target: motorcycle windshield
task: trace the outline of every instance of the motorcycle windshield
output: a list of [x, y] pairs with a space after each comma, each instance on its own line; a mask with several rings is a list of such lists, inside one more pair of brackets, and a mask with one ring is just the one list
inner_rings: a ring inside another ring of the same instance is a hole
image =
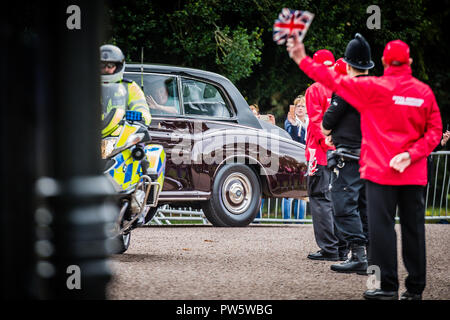
[[115, 83], [107, 84], [103, 83], [102, 86], [101, 98], [102, 112], [103, 116], [106, 116], [107, 113], [111, 112], [112, 109], [117, 108], [126, 109], [128, 97], [127, 90], [123, 83]]
[[101, 98], [102, 114], [103, 125], [102, 126], [102, 135], [104, 136], [109, 134], [117, 127], [119, 123], [122, 119], [125, 114], [128, 98], [128, 93], [126, 88], [124, 84], [120, 83], [113, 83], [107, 84], [103, 83], [102, 86]]

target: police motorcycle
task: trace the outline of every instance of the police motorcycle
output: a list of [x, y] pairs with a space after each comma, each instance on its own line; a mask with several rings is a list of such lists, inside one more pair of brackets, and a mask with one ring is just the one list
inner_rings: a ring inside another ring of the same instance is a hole
[[150, 221], [156, 213], [159, 195], [163, 185], [165, 170], [165, 153], [162, 145], [150, 144], [151, 139], [147, 127], [142, 121], [142, 113], [134, 111], [127, 111], [123, 108], [113, 108], [103, 115], [102, 146], [102, 158], [106, 163], [104, 174], [112, 184], [117, 194], [115, 198], [120, 209], [112, 234], [112, 253], [122, 254], [129, 248], [132, 230]]

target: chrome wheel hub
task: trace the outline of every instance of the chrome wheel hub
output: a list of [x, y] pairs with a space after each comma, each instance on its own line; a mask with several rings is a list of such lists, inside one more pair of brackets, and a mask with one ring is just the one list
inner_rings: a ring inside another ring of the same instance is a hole
[[236, 215], [241, 214], [247, 210], [251, 202], [252, 198], [252, 188], [250, 182], [246, 176], [240, 173], [234, 173], [227, 177], [223, 184], [222, 189], [222, 199], [223, 203], [229, 212]]

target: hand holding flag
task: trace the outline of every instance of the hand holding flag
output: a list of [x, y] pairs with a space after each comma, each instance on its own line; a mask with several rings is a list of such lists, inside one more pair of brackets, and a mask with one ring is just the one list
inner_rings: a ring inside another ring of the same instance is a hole
[[287, 40], [287, 50], [289, 54], [289, 57], [295, 61], [298, 66], [302, 60], [306, 57], [306, 54], [304, 44], [300, 41], [299, 40], [297, 35], [295, 35], [292, 39], [292, 37]]

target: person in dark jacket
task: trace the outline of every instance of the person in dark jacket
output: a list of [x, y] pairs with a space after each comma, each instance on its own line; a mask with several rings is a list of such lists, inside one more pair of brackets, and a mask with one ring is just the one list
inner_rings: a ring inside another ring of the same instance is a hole
[[[304, 95], [300, 95], [295, 98], [294, 103], [294, 110], [293, 114], [289, 111], [283, 127], [289, 134], [293, 140], [306, 145], [307, 129], [309, 121], [307, 116], [306, 107], [306, 101]], [[300, 199], [287, 198], [283, 198], [283, 219], [290, 219], [293, 212], [296, 219], [303, 219], [305, 214], [306, 202]]]
[[294, 107], [295, 105], [294, 114], [292, 114], [289, 112], [284, 124], [285, 130], [291, 135], [292, 139], [303, 144], [306, 144], [306, 136], [308, 124], [308, 119], [306, 111], [306, 104], [304, 95], [299, 95], [294, 101]]
[[[368, 265], [366, 251], [366, 247], [368, 240], [368, 227], [366, 207], [365, 184], [359, 173], [359, 157], [362, 137], [360, 125], [360, 113], [335, 93], [333, 93], [331, 104], [324, 115], [322, 123], [322, 132], [332, 138], [332, 143], [338, 152], [350, 153], [356, 157], [350, 158], [332, 152], [334, 160], [328, 163], [334, 163], [332, 170], [331, 195], [336, 226], [342, 234], [350, 247], [351, 255], [344, 263], [331, 265], [331, 270], [338, 272], [349, 273], [354, 272], [366, 275]], [[360, 77], [367, 76], [369, 70], [375, 66], [371, 58], [370, 46], [359, 33], [356, 38], [349, 42], [346, 49], [344, 59], [346, 74], [352, 77]], [[334, 69], [339, 73], [339, 65]]]
[[395, 229], [395, 217], [397, 208], [401, 224], [403, 260], [408, 273], [405, 283], [406, 290], [400, 297], [405, 300], [421, 299], [426, 283], [425, 223], [424, 187], [427, 183], [427, 158], [442, 138], [442, 119], [434, 94], [430, 87], [412, 76], [410, 52], [409, 46], [401, 40], [390, 41], [386, 44], [382, 59], [384, 70], [383, 76], [351, 77], [340, 75], [315, 62], [306, 55], [304, 46], [297, 38], [288, 40], [287, 49], [291, 58], [309, 77], [321, 83], [347, 101], [360, 112], [362, 137], [360, 160], [360, 176], [366, 180], [367, 209], [369, 224], [370, 261], [380, 269], [380, 288], [364, 291], [364, 298], [378, 300], [391, 300], [398, 299], [397, 240]]

